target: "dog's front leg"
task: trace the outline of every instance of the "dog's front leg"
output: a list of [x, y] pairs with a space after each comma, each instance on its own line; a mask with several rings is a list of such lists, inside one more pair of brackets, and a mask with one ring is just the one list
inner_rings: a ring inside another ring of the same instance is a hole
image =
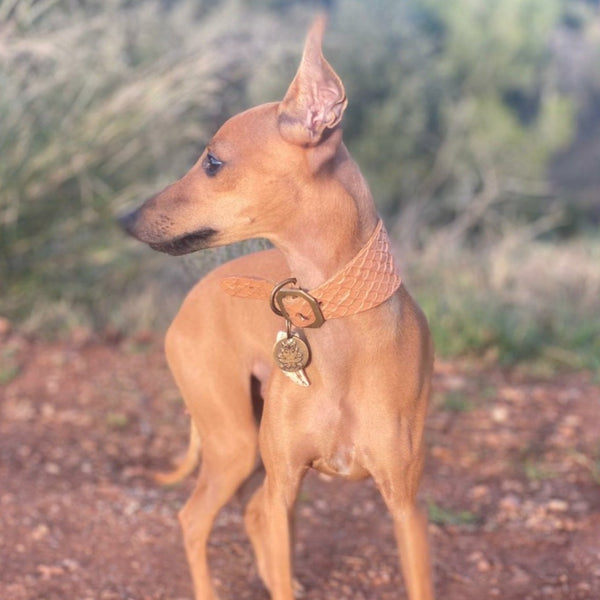
[[274, 478], [267, 475], [262, 486], [255, 494], [247, 508], [245, 519], [246, 528], [252, 542], [256, 556], [259, 573], [273, 600], [293, 600], [291, 524], [293, 509], [300, 481], [299, 476], [294, 484], [288, 481], [285, 489]]
[[[212, 585], [207, 558], [207, 542], [215, 518], [222, 507], [252, 470], [255, 464], [256, 448], [256, 433], [251, 429], [236, 428], [236, 437], [219, 434], [205, 436], [202, 463], [197, 485], [194, 492], [180, 512], [179, 517], [183, 532], [186, 552], [193, 580], [196, 600], [218, 600], [218, 595]], [[223, 444], [223, 439], [227, 439], [227, 444]]]
[[431, 563], [427, 530], [428, 523], [426, 514], [414, 501], [406, 504], [393, 506], [392, 511], [394, 526], [401, 562], [401, 566], [407, 589], [408, 597], [412, 600], [432, 600], [434, 596], [431, 575]]
[[[408, 419], [400, 419], [400, 437], [391, 435], [387, 438], [389, 444], [384, 443], [373, 455], [380, 455], [374, 466], [370, 468], [372, 475], [393, 518], [395, 535], [399, 553], [400, 563], [406, 586], [408, 598], [412, 600], [433, 600], [434, 596], [432, 584], [427, 515], [417, 504], [416, 497], [423, 466], [422, 436], [415, 429], [411, 429]], [[386, 436], [382, 433], [381, 438], [385, 440]]]
[[284, 402], [278, 401], [276, 411], [270, 412], [271, 404], [267, 396], [260, 432], [260, 451], [266, 473], [264, 482], [251, 499], [246, 510], [245, 525], [255, 551], [259, 573], [273, 600], [294, 600], [293, 586], [291, 525], [294, 507], [301, 482], [307, 468], [305, 458], [300, 450], [302, 445], [297, 443], [293, 435], [294, 428], [288, 423], [283, 423], [285, 416]]

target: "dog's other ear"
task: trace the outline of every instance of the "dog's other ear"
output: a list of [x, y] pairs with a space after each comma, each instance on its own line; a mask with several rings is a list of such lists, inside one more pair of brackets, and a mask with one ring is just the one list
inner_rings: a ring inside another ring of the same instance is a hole
[[326, 24], [326, 17], [322, 14], [315, 21], [308, 34], [301, 62], [296, 75], [279, 107], [278, 115], [280, 132], [286, 141], [305, 146], [316, 146], [321, 140], [326, 130], [331, 130], [339, 124], [347, 104], [346, 94], [340, 78], [322, 55], [322, 41]]

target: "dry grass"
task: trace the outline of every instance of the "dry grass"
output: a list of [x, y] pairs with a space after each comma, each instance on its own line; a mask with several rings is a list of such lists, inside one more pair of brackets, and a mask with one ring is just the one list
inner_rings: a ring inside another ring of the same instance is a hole
[[167, 9], [162, 1], [133, 3], [113, 0], [99, 4], [52, 0], [0, 0], [0, 227], [1, 281], [0, 312], [26, 325], [51, 331], [82, 326], [94, 328], [113, 322], [135, 326], [154, 322], [147, 305], [119, 317], [121, 301], [131, 292], [137, 294], [174, 269], [172, 262], [162, 260], [127, 242], [115, 223], [115, 217], [182, 175], [194, 163], [207, 140], [226, 117], [250, 104], [249, 95], [263, 101], [274, 83], [263, 76], [261, 89], [249, 90], [250, 64], [259, 64], [267, 45], [271, 62], [297, 53], [295, 18], [306, 22], [308, 11], [301, 11], [288, 23], [274, 13], [254, 11], [235, 0], [223, 0], [214, 11], [208, 3], [178, 2]]
[[[214, 10], [211, 3], [179, 2], [166, 9], [163, 2], [72, 2], [68, 0], [0, 0], [0, 256], [0, 311], [30, 330], [50, 332], [111, 326], [125, 331], [166, 326], [186, 291], [202, 273], [233, 252], [203, 253], [182, 262], [159, 256], [125, 239], [114, 223], [115, 216], [178, 177], [195, 161], [204, 143], [228, 115], [253, 104], [279, 98], [295, 69], [304, 30], [312, 12], [310, 5], [284, 14], [245, 5], [237, 0], [222, 0]], [[510, 230], [478, 252], [463, 249], [464, 230], [495, 215], [493, 201], [475, 196], [450, 229], [434, 234], [424, 245], [425, 251], [407, 254], [406, 273], [412, 289], [428, 311], [441, 354], [483, 353], [511, 363], [530, 358], [568, 367], [599, 366], [600, 241], [583, 238], [561, 245], [534, 241], [539, 231], [520, 236]], [[406, 232], [422, 231], [423, 206], [415, 201], [400, 216]], [[364, 87], [363, 82], [353, 82], [348, 68], [349, 87]], [[394, 103], [391, 117], [397, 121], [397, 107]]]
[[536, 364], [544, 369], [565, 368], [569, 369], [600, 368], [600, 271], [597, 266], [600, 259], [600, 239], [582, 237], [561, 243], [535, 241], [512, 244], [509, 237], [503, 242], [475, 251], [457, 247], [444, 247], [443, 252], [435, 244], [426, 252], [406, 265], [410, 280], [430, 319], [440, 355], [474, 355], [511, 365], [523, 363]]

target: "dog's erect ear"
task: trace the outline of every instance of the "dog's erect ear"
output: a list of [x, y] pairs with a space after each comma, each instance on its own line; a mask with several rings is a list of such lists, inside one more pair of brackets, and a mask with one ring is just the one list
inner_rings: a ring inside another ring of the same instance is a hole
[[320, 142], [325, 131], [339, 125], [347, 104], [345, 90], [339, 77], [323, 56], [321, 46], [326, 23], [326, 15], [320, 15], [315, 21], [308, 34], [301, 62], [297, 73], [280, 105], [278, 114], [280, 132], [287, 141], [305, 146], [315, 146]]

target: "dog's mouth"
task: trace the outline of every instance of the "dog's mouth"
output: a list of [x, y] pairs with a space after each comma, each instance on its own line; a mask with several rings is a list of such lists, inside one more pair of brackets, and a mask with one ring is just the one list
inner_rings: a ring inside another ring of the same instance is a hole
[[217, 232], [211, 228], [207, 228], [164, 242], [154, 242], [148, 244], [152, 249], [169, 254], [169, 255], [178, 256], [186, 254], [209, 247]]

